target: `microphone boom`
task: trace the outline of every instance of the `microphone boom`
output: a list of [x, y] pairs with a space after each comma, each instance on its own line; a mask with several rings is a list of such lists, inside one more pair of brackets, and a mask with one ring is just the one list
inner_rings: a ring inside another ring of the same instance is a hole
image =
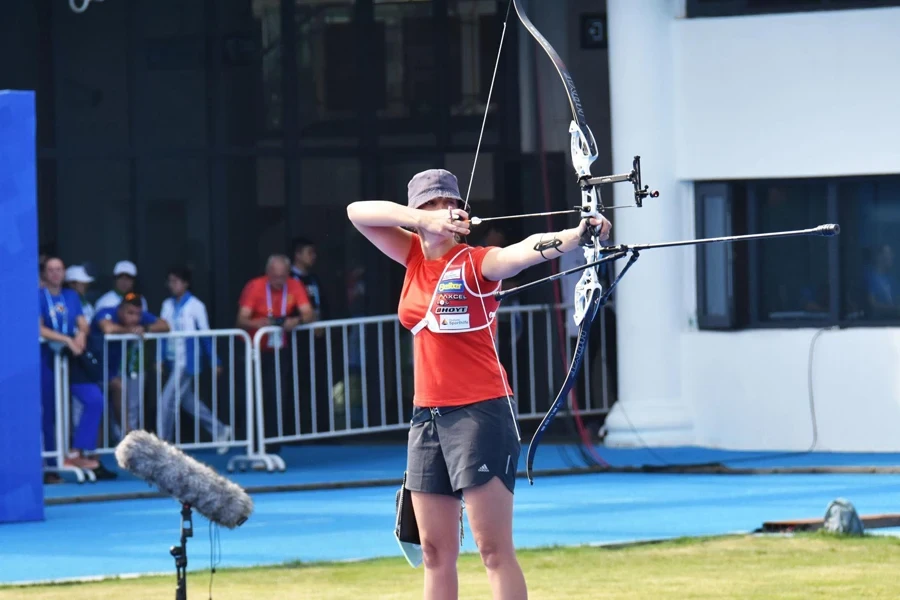
[[115, 455], [119, 466], [136, 476], [158, 487], [161, 492], [177, 499], [183, 504], [188, 504], [209, 520], [230, 529], [240, 526], [248, 519], [253, 509], [253, 502], [241, 487], [219, 475], [208, 466], [200, 463], [177, 448], [161, 440], [149, 431], [135, 430], [127, 434], [116, 448]]

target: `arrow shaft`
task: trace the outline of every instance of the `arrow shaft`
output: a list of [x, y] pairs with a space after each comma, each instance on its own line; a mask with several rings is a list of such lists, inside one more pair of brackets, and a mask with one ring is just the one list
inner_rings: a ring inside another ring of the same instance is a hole
[[511, 215], [491, 217], [484, 218], [476, 217], [471, 217], [471, 224], [476, 225], [490, 221], [508, 219], [533, 217], [575, 213], [582, 210], [578, 207], [566, 210], [543, 212], [515, 215]]

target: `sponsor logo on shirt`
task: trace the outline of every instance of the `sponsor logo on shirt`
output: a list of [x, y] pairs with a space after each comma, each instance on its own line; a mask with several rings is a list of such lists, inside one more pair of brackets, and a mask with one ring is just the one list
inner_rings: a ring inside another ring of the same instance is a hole
[[442, 281], [439, 285], [438, 290], [440, 292], [457, 292], [463, 290], [463, 285], [462, 281], [457, 279], [457, 280], [446, 281]]
[[468, 307], [464, 306], [440, 306], [435, 309], [436, 314], [462, 314], [468, 312]]
[[439, 319], [439, 328], [442, 330], [454, 330], [467, 329], [470, 327], [469, 322], [469, 314], [462, 314], [464, 315], [452, 316], [444, 316]]
[[457, 268], [446, 271], [442, 277], [442, 280], [461, 279], [461, 268]]
[[466, 295], [462, 293], [447, 293], [445, 294], [440, 294], [437, 300], [438, 304], [442, 306], [446, 305], [452, 301], [461, 301], [466, 300]]

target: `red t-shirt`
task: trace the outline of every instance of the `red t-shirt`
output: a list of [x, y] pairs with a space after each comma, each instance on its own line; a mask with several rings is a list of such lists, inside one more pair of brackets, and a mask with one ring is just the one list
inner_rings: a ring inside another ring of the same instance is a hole
[[[499, 362], [492, 339], [497, 339], [497, 320], [490, 327], [459, 333], [436, 333], [424, 328], [414, 336], [415, 405], [428, 407], [461, 405], [512, 395], [505, 370]], [[439, 259], [425, 260], [419, 237], [413, 236], [410, 250], [406, 260], [406, 273], [398, 309], [399, 320], [404, 327], [411, 330], [424, 318], [441, 275], [449, 261], [461, 250], [462, 244], [455, 246]], [[466, 269], [467, 284], [470, 289], [485, 292], [496, 287], [497, 283], [485, 280], [481, 273], [481, 265], [489, 247], [473, 247], [471, 256], [478, 274], [476, 283], [472, 269]]]
[[[270, 316], [275, 317], [296, 316], [299, 312], [299, 307], [310, 304], [308, 296], [304, 287], [299, 281], [289, 278], [283, 288], [278, 290], [271, 289], [271, 306], [267, 297], [267, 276], [260, 276], [249, 281], [244, 287], [239, 300], [239, 306], [250, 309], [251, 313], [250, 318], [253, 319]], [[270, 349], [270, 336], [263, 336], [261, 348]], [[248, 332], [252, 338], [258, 330], [254, 329]], [[287, 298], [282, 295], [287, 292]]]

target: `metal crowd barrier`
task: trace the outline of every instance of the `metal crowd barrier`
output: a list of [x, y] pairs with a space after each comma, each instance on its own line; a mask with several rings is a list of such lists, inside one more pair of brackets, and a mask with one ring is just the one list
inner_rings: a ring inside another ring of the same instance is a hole
[[[325, 321], [303, 325], [287, 333], [277, 326], [264, 327], [256, 332], [253, 339], [257, 456], [267, 458], [283, 471], [286, 465], [277, 452], [281, 444], [309, 440], [374, 434], [407, 429], [412, 405], [413, 389], [412, 334], [401, 326], [396, 315]], [[512, 306], [500, 307], [498, 313], [499, 327], [495, 342], [517, 398], [518, 419], [542, 418], [562, 384], [573, 350], [573, 339], [565, 335], [561, 338], [556, 323], [559, 310], [565, 319], [565, 307], [554, 305]], [[598, 394], [592, 393], [592, 366], [585, 357], [580, 377], [579, 411], [587, 415], [607, 413], [610, 407], [604, 310], [594, 325], [600, 329], [601, 388]], [[268, 347], [273, 335], [283, 337], [280, 350], [274, 351]]]
[[[167, 441], [182, 449], [215, 449], [223, 453], [230, 448], [242, 448], [243, 453], [230, 457], [227, 469], [242, 468], [259, 463], [269, 471], [278, 466], [270, 458], [257, 456], [254, 426], [254, 402], [252, 382], [252, 343], [248, 333], [237, 328], [188, 332], [145, 333], [141, 336], [133, 334], [110, 334], [105, 336], [103, 354], [101, 358], [103, 373], [101, 385], [104, 399], [104, 410], [102, 424], [102, 442], [97, 448], [97, 453], [111, 453], [120, 439], [132, 428], [159, 432], [159, 425], [169, 418], [174, 426]], [[177, 364], [163, 376], [163, 342], [178, 343], [182, 340], [195, 342], [192, 370], [183, 369]], [[121, 385], [119, 396], [120, 415], [110, 418], [111, 392], [109, 363], [110, 353], [109, 344], [121, 341], [118, 351], [118, 365], [135, 366], [119, 378]], [[155, 422], [147, 422], [147, 380], [147, 344], [152, 344], [152, 375]], [[201, 417], [204, 412], [214, 426], [219, 424], [228, 428], [227, 437], [220, 435], [220, 431], [207, 432], [206, 436], [201, 435]], [[211, 339], [211, 358], [201, 354], [197, 349], [202, 339]], [[183, 432], [182, 421], [184, 412], [192, 413], [193, 426], [187, 433]], [[223, 353], [222, 366], [228, 380], [220, 383], [215, 365]], [[238, 427], [237, 410], [242, 403], [244, 408], [243, 427]], [[227, 399], [224, 414], [218, 411], [223, 388]], [[227, 349], [220, 353], [218, 339], [226, 340]], [[174, 396], [174, 405], [163, 401], [167, 394]], [[235, 379], [242, 376], [241, 386]], [[243, 357], [237, 354], [241, 346]]]
[[[111, 453], [127, 431], [136, 428], [156, 431], [164, 417], [173, 420], [173, 438], [167, 440], [183, 449], [244, 450], [227, 462], [229, 471], [258, 465], [269, 471], [287, 468], [277, 449], [282, 443], [383, 433], [407, 429], [413, 396], [412, 334], [401, 326], [396, 315], [315, 322], [287, 332], [275, 326], [259, 329], [252, 338], [241, 329], [136, 334], [112, 334], [105, 336], [101, 362], [104, 408], [97, 454]], [[573, 339], [564, 334], [564, 354], [557, 325], [560, 310], [565, 319], [565, 307], [552, 305], [502, 306], [498, 312], [497, 350], [517, 397], [518, 419], [542, 418], [559, 389], [571, 358]], [[93, 472], [62, 465], [69, 445], [72, 421], [68, 358], [55, 353], [56, 451], [41, 453], [44, 459], [55, 459], [58, 465], [44, 470], [73, 473], [79, 482], [96, 480]], [[600, 359], [601, 390], [593, 391], [592, 367], [586, 357], [581, 376], [580, 411], [588, 415], [607, 413], [611, 405], [605, 329], [605, 310], [597, 318], [601, 338]], [[219, 361], [219, 340], [227, 344], [222, 364], [229, 377], [221, 383], [208, 358], [195, 350], [190, 374], [177, 368], [163, 376], [163, 341], [174, 343], [192, 338], [197, 346], [202, 338], [212, 338], [212, 364]], [[110, 343], [120, 342], [118, 364], [136, 366], [121, 379], [120, 414], [111, 416]], [[231, 427], [225, 439], [215, 432], [202, 435], [198, 404], [205, 403], [212, 421]], [[283, 347], [277, 352], [266, 347], [272, 333], [283, 335]], [[162, 396], [174, 393], [173, 415], [164, 416]], [[184, 400], [190, 402], [184, 407], [193, 413], [192, 427], [186, 431], [182, 425]], [[147, 384], [151, 383], [155, 418], [148, 419]], [[218, 411], [223, 388], [227, 397], [224, 415]], [[242, 404], [244, 412], [240, 428], [237, 410]], [[147, 356], [153, 356], [149, 383]]]

